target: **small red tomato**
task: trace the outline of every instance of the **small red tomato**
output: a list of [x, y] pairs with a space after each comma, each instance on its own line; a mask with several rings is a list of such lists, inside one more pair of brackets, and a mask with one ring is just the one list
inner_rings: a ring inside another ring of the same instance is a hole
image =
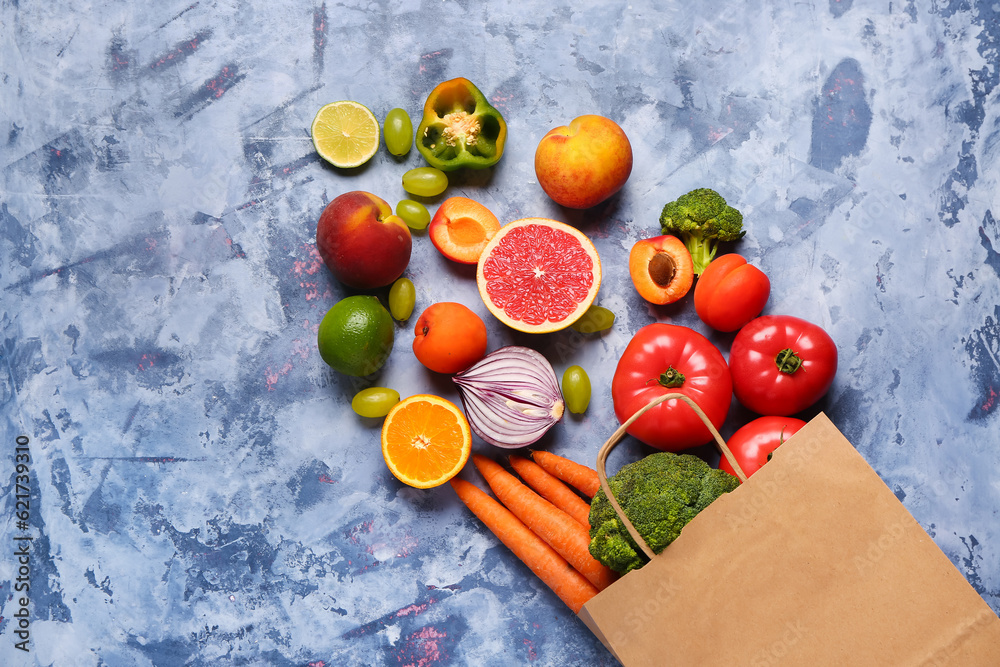
[[[803, 420], [792, 417], [778, 416], [764, 416], [753, 420], [736, 431], [727, 442], [727, 446], [735, 457], [737, 464], [748, 478], [762, 467], [768, 460], [771, 453], [781, 444], [806, 424]], [[726, 457], [722, 456], [718, 468], [735, 476], [736, 472]]]
[[704, 323], [716, 330], [727, 332], [735, 331], [761, 313], [769, 297], [770, 281], [760, 269], [751, 265], [739, 254], [727, 254], [718, 257], [709, 264], [698, 279], [694, 292], [694, 301], [696, 312]]
[[742, 405], [759, 414], [785, 416], [797, 413], [811, 406], [825, 394], [833, 382], [838, 362], [836, 345], [830, 336], [820, 327], [800, 318], [784, 315], [758, 317], [747, 324], [736, 335], [731, 346], [729, 362], [735, 396]]

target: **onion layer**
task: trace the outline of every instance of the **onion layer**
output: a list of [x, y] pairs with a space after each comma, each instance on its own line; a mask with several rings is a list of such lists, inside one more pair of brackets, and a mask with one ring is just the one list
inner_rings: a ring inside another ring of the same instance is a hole
[[453, 376], [453, 380], [459, 387], [464, 407], [472, 430], [486, 442], [502, 448], [520, 448], [534, 443], [563, 416], [564, 403], [554, 370], [545, 357], [536, 351], [522, 346], [506, 346], [491, 353], [469, 368]]

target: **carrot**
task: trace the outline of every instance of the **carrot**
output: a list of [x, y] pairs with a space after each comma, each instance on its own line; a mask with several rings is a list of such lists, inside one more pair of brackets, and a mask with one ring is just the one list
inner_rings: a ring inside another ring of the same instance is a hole
[[617, 579], [616, 573], [593, 558], [589, 551], [590, 538], [589, 531], [570, 516], [532, 491], [495, 461], [480, 455], [472, 455], [473, 462], [497, 497], [511, 512], [582, 574], [599, 590], [603, 590]]
[[588, 497], [593, 498], [600, 486], [600, 481], [596, 471], [591, 468], [550, 452], [544, 451], [531, 451], [531, 458], [549, 473], [577, 489]]
[[537, 576], [575, 613], [579, 612], [585, 603], [597, 594], [598, 590], [551, 547], [535, 534], [511, 512], [488, 494], [469, 482], [454, 477], [449, 482], [464, 504]]
[[509, 456], [510, 463], [524, 481], [540, 495], [551, 503], [571, 516], [590, 531], [589, 516], [590, 509], [589, 504], [557, 478], [547, 472], [537, 464], [527, 459], [516, 456]]

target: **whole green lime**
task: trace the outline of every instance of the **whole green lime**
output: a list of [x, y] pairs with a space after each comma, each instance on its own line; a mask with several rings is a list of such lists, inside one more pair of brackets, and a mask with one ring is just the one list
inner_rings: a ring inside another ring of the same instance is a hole
[[358, 295], [345, 298], [334, 305], [323, 318], [318, 329], [318, 349], [323, 360], [336, 371], [350, 376], [364, 376], [373, 373], [383, 366], [392, 349], [394, 341], [394, 326], [392, 317], [375, 296]]

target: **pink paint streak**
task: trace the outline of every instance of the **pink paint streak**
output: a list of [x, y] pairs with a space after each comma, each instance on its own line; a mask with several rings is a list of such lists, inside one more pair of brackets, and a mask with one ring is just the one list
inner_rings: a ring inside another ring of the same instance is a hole
[[268, 391], [273, 391], [280, 377], [286, 376], [294, 367], [290, 361], [287, 361], [281, 368], [274, 372], [269, 365], [265, 371], [265, 382]]
[[448, 657], [443, 645], [443, 640], [447, 640], [447, 633], [432, 626], [427, 626], [415, 632], [408, 637], [397, 654], [398, 663], [406, 667], [429, 667]]

